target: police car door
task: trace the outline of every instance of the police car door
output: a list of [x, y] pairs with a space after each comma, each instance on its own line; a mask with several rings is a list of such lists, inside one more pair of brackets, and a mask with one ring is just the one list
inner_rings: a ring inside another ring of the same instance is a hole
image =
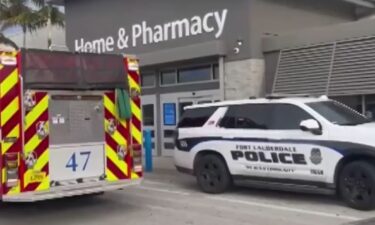
[[[266, 149], [263, 150], [270, 161], [267, 166], [268, 176], [274, 178], [296, 181], [322, 182], [326, 181], [327, 176], [326, 175], [327, 171], [324, 171], [323, 160], [324, 147], [319, 145], [317, 141], [326, 139], [327, 133], [323, 130], [322, 134], [315, 134], [311, 132], [300, 130], [300, 124], [301, 122], [308, 119], [315, 119], [313, 116], [297, 105], [282, 103], [276, 103], [271, 105], [272, 107], [272, 121], [269, 125], [268, 142]], [[326, 158], [324, 162], [328, 162]]]
[[269, 151], [265, 150], [269, 146], [268, 142], [274, 135], [269, 132], [269, 125], [271, 120], [272, 112], [270, 111], [271, 107], [267, 104], [247, 104], [243, 105], [235, 105], [229, 106], [226, 114], [221, 121], [221, 134], [224, 142], [217, 144], [226, 160], [232, 175], [241, 175], [255, 177], [268, 177], [271, 166], [274, 165], [272, 157], [279, 157], [277, 156], [271, 156]]

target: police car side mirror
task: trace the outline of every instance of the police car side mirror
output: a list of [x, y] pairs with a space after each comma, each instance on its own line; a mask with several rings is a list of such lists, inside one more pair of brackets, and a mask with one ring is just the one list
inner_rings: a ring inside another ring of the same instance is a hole
[[300, 129], [303, 131], [310, 132], [317, 135], [321, 135], [322, 134], [322, 130], [320, 125], [319, 122], [313, 119], [307, 119], [309, 120], [305, 120], [300, 123]]

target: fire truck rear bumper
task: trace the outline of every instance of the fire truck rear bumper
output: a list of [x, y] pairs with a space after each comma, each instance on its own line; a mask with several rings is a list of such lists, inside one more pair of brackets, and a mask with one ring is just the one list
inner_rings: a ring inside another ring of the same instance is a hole
[[128, 180], [111, 183], [105, 181], [97, 182], [89, 184], [82, 184], [70, 186], [60, 187], [52, 187], [49, 191], [35, 192], [31, 192], [23, 193], [12, 195], [7, 195], [2, 197], [2, 201], [7, 202], [31, 202], [47, 200], [67, 197], [84, 195], [104, 192], [118, 190], [131, 186], [138, 185], [141, 183], [142, 179], [138, 179], [136, 180]]

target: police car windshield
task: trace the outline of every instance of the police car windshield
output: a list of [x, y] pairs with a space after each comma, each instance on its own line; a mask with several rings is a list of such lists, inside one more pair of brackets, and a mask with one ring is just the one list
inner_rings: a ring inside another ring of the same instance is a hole
[[348, 126], [352, 125], [352, 126], [371, 122], [371, 120], [353, 110], [346, 106], [340, 103], [333, 101], [326, 101], [322, 102], [318, 102], [308, 103], [307, 105], [331, 122], [338, 125], [344, 125]]

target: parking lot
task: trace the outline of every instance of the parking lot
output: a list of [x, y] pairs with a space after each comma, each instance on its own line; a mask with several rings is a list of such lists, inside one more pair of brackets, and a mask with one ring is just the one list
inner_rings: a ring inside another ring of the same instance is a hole
[[[265, 225], [269, 224], [288, 225], [313, 225], [320, 224], [329, 225], [355, 223], [373, 217], [374, 212], [364, 212], [353, 210], [347, 207], [334, 197], [259, 190], [238, 187], [228, 193], [220, 195], [208, 195], [200, 192], [197, 188], [194, 177], [178, 174], [173, 167], [172, 158], [155, 158], [155, 171], [151, 174], [146, 174], [146, 178], [141, 186], [104, 194], [99, 196], [90, 196], [26, 204], [2, 204], [0, 212], [0, 224], [13, 224], [46, 225], [52, 224], [89, 225], [109, 224], [113, 225], [128, 224], [174, 224], [244, 224]], [[360, 224], [374, 224], [362, 222]]]

